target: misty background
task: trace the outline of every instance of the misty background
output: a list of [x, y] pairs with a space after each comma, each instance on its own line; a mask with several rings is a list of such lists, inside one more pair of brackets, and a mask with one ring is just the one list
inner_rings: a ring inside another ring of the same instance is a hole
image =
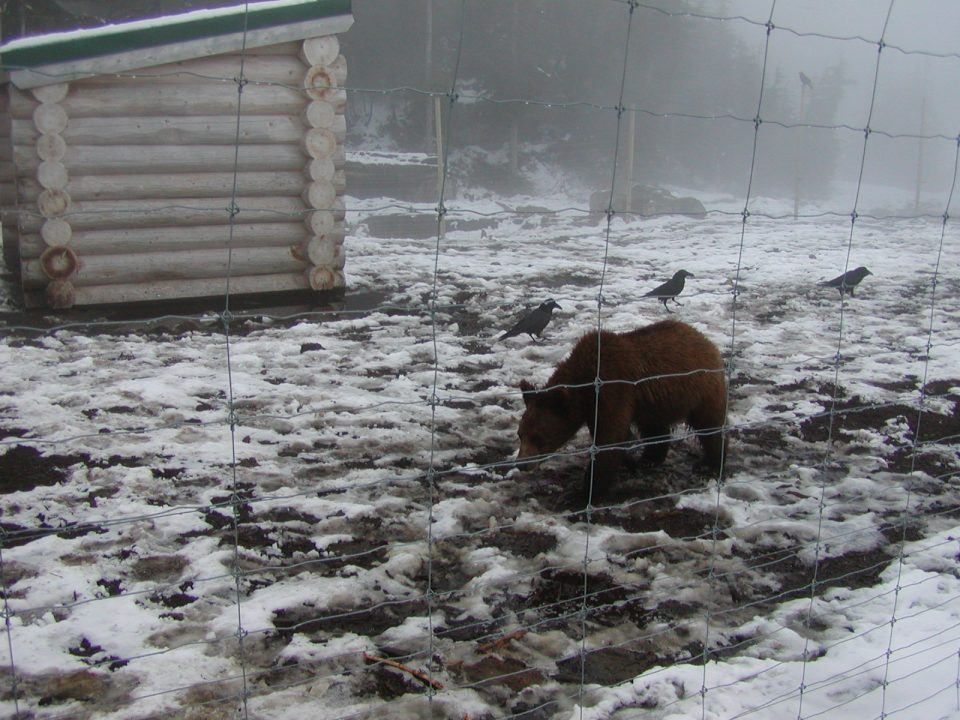
[[[866, 128], [870, 128], [862, 185], [900, 191], [889, 213], [943, 213], [952, 182], [960, 123], [960, 4], [946, 0], [809, 0], [772, 3], [768, 0], [664, 0], [637, 5], [630, 23], [628, 2], [610, 0], [353, 0], [354, 26], [340, 40], [348, 65], [348, 149], [436, 153], [434, 97], [439, 96], [453, 190], [476, 186], [531, 193], [551, 190], [530, 185], [547, 167], [556, 182], [594, 190], [608, 188], [618, 159], [617, 177], [625, 178], [630, 112], [623, 112], [617, 137], [618, 105], [633, 112], [633, 181], [745, 197], [757, 140], [751, 196], [798, 197], [801, 213], [806, 205], [849, 212], [856, 199]], [[0, 20], [4, 39], [238, 3], [222, 0], [18, 0], [4, 3]], [[886, 48], [877, 53], [882, 32]]]
[[[890, 212], [943, 212], [952, 180], [960, 121], [959, 4], [946, 2], [892, 3], [871, 116], [878, 47], [890, 2], [777, 2], [771, 19], [771, 2], [752, 0], [745, 2], [664, 2], [637, 6], [630, 28], [623, 106], [636, 110], [634, 182], [746, 195], [763, 76], [763, 92], [752, 194], [791, 197], [799, 189], [801, 198], [821, 203], [839, 193], [836, 206], [849, 212], [855, 202], [846, 187], [857, 184], [867, 125], [871, 128], [863, 182], [902, 188], [903, 202]], [[350, 129], [356, 141], [371, 147], [392, 141], [398, 149], [430, 149], [428, 101], [410, 88], [459, 93], [449, 125], [452, 164], [456, 170], [456, 150], [479, 147], [508, 175], [540, 162], [557, 163], [565, 173], [595, 187], [609, 186], [615, 149], [625, 158], [628, 122], [624, 115], [617, 149], [617, 108], [628, 30], [626, 3], [609, 0], [483, 1], [401, 0], [392, 3], [354, 2], [355, 26], [342, 40], [350, 63]], [[774, 25], [764, 66], [768, 20]]]

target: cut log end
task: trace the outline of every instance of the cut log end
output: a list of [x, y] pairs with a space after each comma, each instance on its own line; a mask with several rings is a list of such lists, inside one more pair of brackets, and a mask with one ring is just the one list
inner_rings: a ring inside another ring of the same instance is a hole
[[58, 134], [63, 132], [67, 126], [68, 122], [68, 117], [66, 112], [63, 107], [55, 103], [44, 102], [37, 106], [33, 115], [34, 124], [41, 133]]
[[309, 184], [302, 194], [302, 198], [307, 206], [312, 209], [325, 210], [331, 209], [337, 197], [335, 188], [332, 182], [328, 181], [314, 181]]
[[310, 180], [317, 181], [333, 181], [337, 171], [333, 160], [329, 158], [315, 158], [310, 161], [304, 169], [304, 173]]
[[40, 234], [43, 241], [48, 247], [56, 247], [65, 246], [69, 244], [72, 238], [72, 228], [70, 224], [64, 220], [56, 218], [46, 220], [40, 229]]
[[342, 233], [333, 235], [317, 236], [306, 239], [301, 245], [301, 254], [305, 255], [309, 262], [316, 266], [323, 266], [341, 270], [345, 267], [345, 252]]
[[45, 160], [39, 164], [37, 171], [37, 181], [40, 186], [48, 190], [57, 191], [64, 191], [68, 182], [69, 174], [67, 169], [63, 162], [56, 160]]
[[327, 35], [303, 40], [300, 54], [302, 59], [309, 65], [326, 65], [331, 63], [336, 59], [340, 52], [340, 48], [339, 41], [336, 35]]
[[49, 283], [45, 289], [44, 294], [44, 298], [47, 306], [53, 309], [67, 309], [72, 307], [76, 302], [76, 293], [73, 284], [68, 281], [56, 280]]
[[347, 63], [345, 57], [342, 55], [338, 55], [328, 66], [335, 81], [340, 88], [345, 85], [347, 77]]
[[325, 101], [312, 101], [306, 107], [302, 115], [303, 122], [309, 127], [316, 128], [332, 129], [337, 116], [335, 111], [333, 105]]
[[60, 161], [64, 158], [67, 148], [66, 143], [61, 135], [48, 133], [44, 133], [39, 136], [36, 143], [36, 149], [38, 157], [43, 161]]
[[34, 98], [42, 103], [59, 103], [65, 99], [69, 91], [69, 83], [55, 83], [57, 84], [46, 85], [34, 88], [30, 91]]
[[313, 65], [307, 71], [304, 80], [304, 88], [309, 98], [320, 101], [331, 100], [336, 96], [337, 84], [333, 73], [327, 66], [321, 65]]
[[80, 260], [76, 253], [69, 247], [55, 246], [44, 251], [40, 258], [40, 265], [45, 275], [52, 280], [65, 280], [75, 274], [80, 266]]
[[313, 235], [323, 235], [332, 232], [336, 227], [336, 219], [333, 211], [327, 210], [315, 210], [306, 214], [304, 223], [308, 231]]
[[337, 150], [337, 141], [334, 133], [330, 130], [322, 128], [311, 128], [304, 135], [302, 146], [305, 153], [310, 157], [314, 159], [325, 159], [332, 158]]
[[345, 277], [343, 271], [325, 267], [312, 267], [307, 272], [307, 277], [311, 288], [316, 291], [331, 290], [345, 287]]
[[37, 199], [37, 204], [41, 215], [45, 218], [49, 219], [63, 216], [68, 212], [71, 206], [71, 199], [69, 194], [62, 189], [52, 188], [47, 188], [40, 193]]

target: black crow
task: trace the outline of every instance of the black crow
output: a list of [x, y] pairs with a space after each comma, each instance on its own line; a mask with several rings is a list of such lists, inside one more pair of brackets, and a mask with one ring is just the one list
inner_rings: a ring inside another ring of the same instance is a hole
[[687, 277], [695, 277], [693, 274], [685, 270], [679, 270], [674, 274], [672, 278], [656, 288], [645, 294], [644, 297], [655, 297], [661, 301], [668, 312], [671, 312], [667, 306], [667, 301], [672, 299], [675, 304], [682, 305], [676, 300], [676, 296], [682, 292]]
[[500, 336], [499, 341], [525, 333], [531, 336], [531, 340], [535, 337], [540, 338], [542, 332], [551, 320], [553, 309], [562, 309], [553, 299], [549, 299], [521, 319], [510, 329]]
[[852, 297], [854, 294], [854, 288], [868, 275], [872, 274], [866, 267], [860, 266], [841, 275], [831, 280], [818, 283], [819, 286], [826, 287], [833, 287], [838, 289], [842, 298], [845, 291], [849, 292]]

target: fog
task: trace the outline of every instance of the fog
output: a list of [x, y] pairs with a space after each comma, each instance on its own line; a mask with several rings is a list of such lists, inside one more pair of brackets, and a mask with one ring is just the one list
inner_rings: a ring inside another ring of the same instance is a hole
[[[952, 181], [960, 122], [960, 46], [960, 6], [950, 2], [827, 1], [771, 3], [765, 0], [643, 3], [630, 15], [628, 4], [611, 0], [576, 1], [445, 0], [353, 1], [356, 24], [343, 41], [350, 64], [351, 133], [357, 144], [432, 151], [434, 143], [429, 93], [442, 94], [451, 160], [467, 148], [480, 148], [521, 173], [525, 163], [557, 162], [567, 175], [596, 188], [611, 182], [613, 157], [619, 157], [618, 176], [626, 177], [628, 113], [622, 115], [617, 140], [617, 105], [636, 111], [633, 176], [636, 182], [745, 194], [753, 167], [753, 193], [822, 203], [859, 181], [862, 163], [864, 185], [898, 186], [904, 201], [887, 211], [942, 213]], [[751, 162], [758, 109], [760, 121], [755, 162]], [[853, 202], [848, 190], [837, 206], [849, 211]], [[458, 98], [452, 105], [444, 96], [452, 91]], [[871, 130], [864, 154], [865, 130]]]

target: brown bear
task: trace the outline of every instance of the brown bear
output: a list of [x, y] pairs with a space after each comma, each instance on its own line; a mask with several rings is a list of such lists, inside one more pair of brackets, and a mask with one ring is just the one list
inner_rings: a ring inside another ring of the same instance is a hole
[[719, 472], [726, 451], [723, 432], [726, 414], [726, 389], [723, 360], [716, 346], [700, 332], [681, 321], [665, 320], [626, 333], [595, 331], [581, 337], [567, 358], [560, 363], [544, 387], [539, 389], [522, 380], [520, 384], [526, 408], [517, 431], [520, 441], [519, 460], [555, 452], [586, 425], [597, 449], [594, 463], [588, 464], [583, 486], [584, 500], [607, 495], [623, 460], [631, 440], [631, 423], [636, 425], [644, 445], [642, 460], [656, 465], [665, 459], [673, 425], [686, 422], [698, 435], [707, 467]]

